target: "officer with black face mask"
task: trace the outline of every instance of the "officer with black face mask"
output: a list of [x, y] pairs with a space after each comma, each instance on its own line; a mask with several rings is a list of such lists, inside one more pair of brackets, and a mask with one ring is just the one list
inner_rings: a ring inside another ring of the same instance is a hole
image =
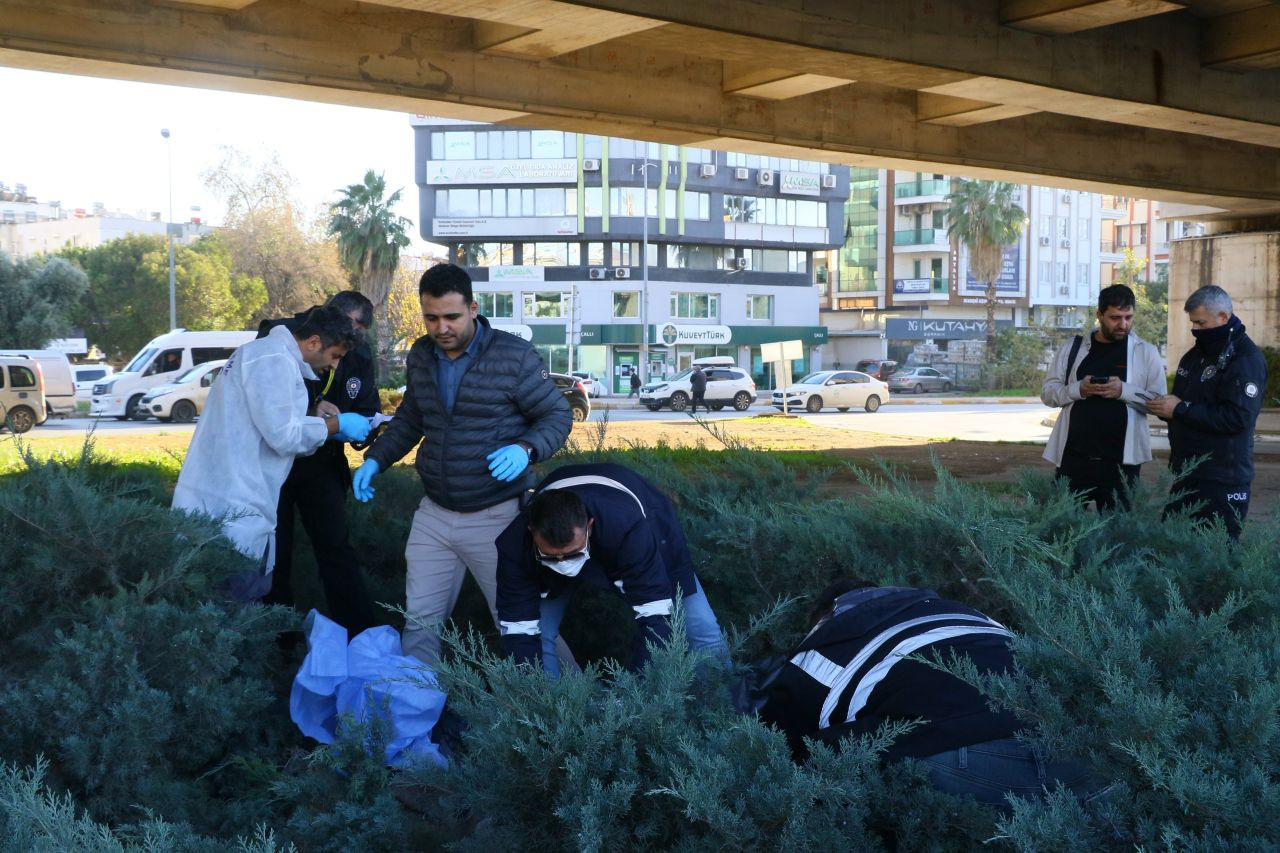
[[[1254, 468], [1252, 459], [1255, 425], [1262, 403], [1268, 375], [1263, 354], [1246, 334], [1244, 324], [1233, 314], [1230, 296], [1220, 287], [1208, 284], [1191, 294], [1184, 304], [1196, 343], [1180, 360], [1171, 393], [1148, 402], [1148, 410], [1167, 421], [1172, 470], [1178, 475], [1167, 512], [1198, 504], [1196, 519], [1221, 518], [1231, 538], [1238, 541], [1248, 509]], [[1193, 470], [1187, 470], [1195, 459], [1209, 457]]]

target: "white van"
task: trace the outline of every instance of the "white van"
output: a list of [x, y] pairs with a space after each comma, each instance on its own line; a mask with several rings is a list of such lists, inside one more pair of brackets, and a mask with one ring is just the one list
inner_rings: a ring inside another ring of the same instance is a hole
[[114, 373], [114, 369], [108, 364], [73, 364], [72, 368], [77, 402], [83, 402], [87, 404], [90, 400], [93, 386], [101, 382], [107, 377]]
[[176, 330], [154, 339], [144, 346], [123, 371], [94, 385], [89, 415], [96, 417], [114, 417], [120, 420], [131, 418], [144, 421], [150, 415], [144, 411], [135, 412], [148, 390], [158, 385], [170, 383], [182, 373], [199, 364], [229, 357], [235, 349], [255, 338], [255, 333], [248, 331], [198, 331]]
[[8, 349], [0, 351], [0, 356], [24, 357], [37, 361], [43, 374], [45, 403], [48, 414], [62, 417], [74, 415], [76, 410], [75, 393], [75, 383], [69, 360], [64, 352], [56, 350], [37, 350]]
[[37, 361], [23, 357], [0, 357], [0, 429], [8, 429], [15, 433], [24, 433], [47, 419], [46, 402], [43, 395], [42, 372]]

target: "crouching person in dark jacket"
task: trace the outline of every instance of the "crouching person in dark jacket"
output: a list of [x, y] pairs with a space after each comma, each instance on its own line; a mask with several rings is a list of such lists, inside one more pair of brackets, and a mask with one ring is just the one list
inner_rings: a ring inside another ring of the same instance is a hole
[[784, 731], [798, 761], [807, 756], [806, 736], [838, 749], [843, 738], [873, 733], [885, 722], [923, 721], [893, 742], [886, 759], [914, 758], [926, 765], [932, 785], [948, 793], [971, 796], [987, 805], [1006, 806], [1005, 795], [1038, 796], [1060, 784], [1085, 799], [1101, 788], [1082, 761], [1050, 760], [1014, 735], [1022, 726], [1010, 712], [991, 710], [986, 699], [972, 686], [913, 657], [948, 659], [967, 656], [981, 674], [1013, 669], [1009, 630], [976, 610], [925, 589], [865, 586], [845, 580], [823, 590], [810, 632], [775, 671], [767, 675], [758, 708], [761, 718]]
[[717, 621], [695, 574], [683, 531], [671, 501], [647, 480], [621, 465], [601, 463], [564, 466], [556, 470], [539, 485], [527, 506], [497, 539], [497, 610], [504, 649], [518, 661], [541, 661], [548, 674], [560, 674], [555, 646], [561, 620], [576, 589], [582, 582], [616, 590], [633, 608], [637, 629], [629, 667], [636, 670], [649, 660], [648, 641], [666, 641], [671, 635], [670, 619], [676, 598], [681, 596], [689, 649], [705, 649], [725, 661], [728, 653]]

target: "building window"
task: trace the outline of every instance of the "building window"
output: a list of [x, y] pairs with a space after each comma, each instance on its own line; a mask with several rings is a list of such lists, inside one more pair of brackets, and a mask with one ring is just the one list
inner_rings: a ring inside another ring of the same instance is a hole
[[1081, 218], [1078, 222], [1078, 239], [1086, 244], [1090, 239], [1091, 229], [1089, 219]]
[[522, 243], [522, 263], [526, 265], [547, 266], [580, 266], [580, 243]]
[[594, 267], [605, 266], [605, 252], [604, 248], [605, 244], [600, 242], [587, 243], [587, 265]]
[[749, 295], [746, 300], [746, 319], [768, 320], [773, 318], [773, 303], [774, 297], [770, 295]]
[[1057, 281], [1059, 285], [1063, 285], [1067, 284], [1068, 278], [1068, 266], [1066, 262], [1056, 262]]
[[1144, 245], [1147, 241], [1147, 225], [1144, 223], [1133, 226], [1136, 230], [1134, 237], [1134, 245]]
[[729, 152], [726, 156], [726, 165], [730, 167], [744, 167], [756, 169], [764, 168], [779, 171], [793, 171], [826, 174], [829, 170], [828, 163], [787, 158], [772, 157], [760, 155]]
[[716, 319], [718, 315], [718, 295], [705, 293], [672, 293], [671, 298], [671, 307], [670, 312], [672, 317], [683, 319]]
[[455, 261], [459, 266], [480, 267], [485, 267], [515, 264], [514, 243], [459, 243], [455, 249]]
[[[558, 131], [508, 131], [504, 130], [474, 131], [438, 131], [431, 134], [431, 160], [462, 160], [560, 159], [577, 156], [577, 134]], [[597, 153], [599, 148], [599, 137], [594, 137]], [[586, 147], [590, 147], [590, 136]]]
[[[443, 218], [564, 216], [577, 216], [577, 190], [562, 188], [505, 188], [501, 189], [460, 189], [436, 190], [436, 217]], [[595, 188], [595, 202], [599, 201], [599, 188]], [[588, 190], [588, 206], [592, 200]]]
[[514, 319], [514, 294], [510, 292], [476, 292], [474, 296], [479, 308], [479, 313], [490, 319]]
[[525, 319], [562, 318], [568, 315], [567, 308], [571, 294], [558, 292], [523, 293], [523, 310]]
[[[611, 250], [611, 265], [620, 266], [637, 267], [641, 266], [640, 257], [642, 244], [638, 242], [615, 242], [610, 244]], [[658, 264], [658, 244], [651, 241], [648, 245], [648, 265], [655, 268]]]
[[730, 195], [725, 194], [723, 203], [722, 214], [725, 221], [742, 222], [754, 222], [763, 224], [811, 227], [821, 227], [826, 225], [826, 204], [822, 202], [780, 198]]
[[1069, 236], [1069, 220], [1064, 217], [1059, 217], [1056, 219], [1057, 225], [1057, 235], [1059, 239], [1067, 239]]
[[640, 315], [640, 291], [614, 291], [613, 296], [613, 304], [612, 317], [620, 319], [638, 319]]
[[733, 250], [727, 247], [684, 244], [669, 244], [666, 248], [668, 268], [712, 270], [725, 268], [726, 257], [732, 257]]
[[747, 268], [756, 271], [786, 273], [803, 273], [807, 271], [806, 258], [806, 253], [802, 251], [747, 249], [743, 253], [748, 262]]
[[1086, 286], [1089, 284], [1089, 264], [1085, 263], [1078, 263], [1078, 284]]
[[1039, 262], [1039, 282], [1046, 284], [1051, 284], [1051, 262], [1043, 260]]

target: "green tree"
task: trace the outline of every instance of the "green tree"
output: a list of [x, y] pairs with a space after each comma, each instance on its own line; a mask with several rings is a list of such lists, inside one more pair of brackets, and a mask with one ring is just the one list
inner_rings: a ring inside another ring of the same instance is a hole
[[386, 184], [383, 176], [368, 169], [362, 182], [349, 185], [340, 191], [342, 197], [331, 206], [328, 233], [337, 238], [339, 256], [356, 286], [374, 304], [380, 366], [385, 368], [390, 355], [391, 337], [388, 319], [388, 297], [394, 273], [399, 264], [400, 251], [411, 243], [407, 230], [413, 224], [392, 211], [401, 194], [401, 189], [386, 196]]
[[1145, 259], [1139, 258], [1131, 248], [1125, 248], [1122, 261], [1116, 268], [1115, 283], [1127, 285], [1134, 291], [1136, 304], [1135, 309], [1134, 329], [1139, 337], [1156, 345], [1163, 351], [1168, 339], [1168, 287], [1167, 272], [1163, 270], [1154, 282], [1140, 278], [1146, 267]]
[[259, 164], [236, 148], [225, 147], [219, 163], [202, 175], [206, 185], [226, 201], [227, 215], [219, 236], [229, 255], [232, 268], [238, 273], [262, 280], [267, 295], [252, 320], [286, 316], [319, 303], [348, 286], [347, 277], [339, 261], [335, 243], [326, 234], [318, 216], [307, 216], [294, 197], [295, 181], [274, 154]]
[[[65, 254], [83, 269], [90, 284], [78, 317], [90, 340], [116, 361], [129, 357], [145, 342], [168, 329], [168, 267], [167, 244], [162, 236], [132, 235], [91, 248], [68, 250]], [[177, 316], [180, 327], [197, 330], [246, 328], [267, 297], [261, 279], [232, 272], [230, 253], [214, 235], [192, 245], [177, 247], [175, 257]]]
[[[989, 366], [994, 362], [996, 346], [995, 324], [996, 282], [1002, 267], [1004, 247], [1014, 243], [1019, 239], [1026, 221], [1026, 213], [1013, 199], [1018, 185], [1001, 181], [961, 180], [947, 197], [948, 235], [968, 248], [969, 268], [976, 280], [986, 284], [986, 358]], [[988, 381], [994, 381], [994, 373], [988, 369]]]
[[13, 260], [0, 252], [0, 348], [43, 348], [52, 339], [65, 336], [73, 326], [72, 319], [88, 286], [87, 278], [80, 269], [60, 258], [35, 260], [25, 259]]

